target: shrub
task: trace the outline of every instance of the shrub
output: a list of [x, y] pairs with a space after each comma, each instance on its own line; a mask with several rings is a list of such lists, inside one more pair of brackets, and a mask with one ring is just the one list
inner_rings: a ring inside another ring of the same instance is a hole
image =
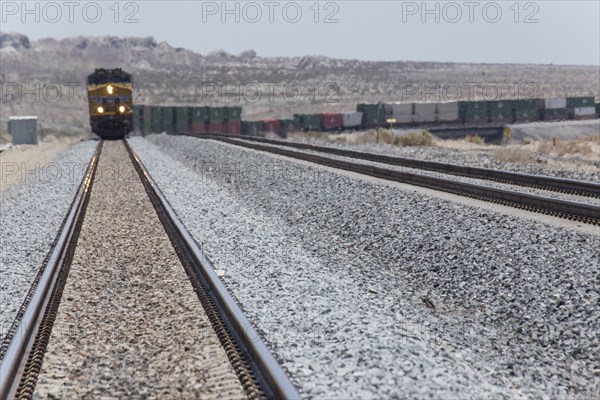
[[410, 132], [407, 134], [395, 136], [393, 143], [400, 146], [430, 146], [434, 144], [433, 135], [429, 132], [424, 130], [417, 132]]

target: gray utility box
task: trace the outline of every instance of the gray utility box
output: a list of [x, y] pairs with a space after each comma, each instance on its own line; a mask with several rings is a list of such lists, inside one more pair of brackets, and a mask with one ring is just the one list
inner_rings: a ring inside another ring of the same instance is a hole
[[8, 130], [12, 137], [12, 145], [25, 144], [30, 144], [37, 145], [39, 141], [39, 135], [37, 117], [33, 116], [20, 116], [16, 117], [10, 117], [8, 124]]

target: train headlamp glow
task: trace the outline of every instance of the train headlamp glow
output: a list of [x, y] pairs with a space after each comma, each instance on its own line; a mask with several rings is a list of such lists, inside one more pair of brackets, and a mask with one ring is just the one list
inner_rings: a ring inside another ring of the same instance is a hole
[[126, 112], [125, 111], [125, 107], [124, 106], [120, 106], [119, 108], [119, 112], [122, 113]]
[[113, 94], [113, 86], [109, 85], [108, 87], [107, 85], [107, 90], [109, 94]]
[[98, 113], [102, 113], [104, 112], [104, 108], [102, 107], [98, 107], [97, 109]]

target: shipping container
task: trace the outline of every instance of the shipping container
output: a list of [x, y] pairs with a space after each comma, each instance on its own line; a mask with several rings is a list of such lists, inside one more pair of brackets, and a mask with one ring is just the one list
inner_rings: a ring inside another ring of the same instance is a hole
[[242, 125], [241, 120], [237, 119], [235, 120], [230, 120], [225, 122], [224, 125], [224, 133], [235, 135], [240, 135], [241, 133]]
[[300, 123], [302, 127], [305, 131], [314, 130], [321, 130], [321, 118], [320, 114], [295, 114], [294, 116]]
[[175, 113], [174, 107], [170, 106], [160, 106], [161, 114], [161, 131], [165, 132], [168, 134], [173, 134], [175, 131]]
[[280, 120], [270, 119], [264, 119], [263, 121], [262, 119], [263, 125], [263, 132], [266, 133], [270, 132], [278, 135], [281, 136], [281, 122]]
[[287, 137], [287, 134], [294, 132], [298, 132], [302, 130], [302, 128], [298, 120], [296, 119], [282, 119], [280, 123], [281, 123], [281, 133], [283, 138]]
[[162, 114], [160, 106], [150, 106], [151, 110], [150, 112], [151, 114], [151, 133], [161, 133], [162, 131]]
[[401, 124], [412, 123], [414, 120], [414, 107], [413, 103], [385, 103], [384, 107], [386, 115], [386, 119], [395, 119], [397, 123]]
[[548, 108], [550, 109], [545, 109], [543, 112], [543, 120], [548, 121], [560, 121], [569, 119], [569, 113], [567, 108], [557, 109], [559, 108]]
[[204, 122], [192, 122], [190, 128], [190, 133], [193, 135], [198, 135], [207, 134], [208, 132], [208, 124]]
[[174, 107], [175, 113], [175, 133], [180, 134], [185, 134], [189, 133], [191, 121], [190, 120], [190, 108], [184, 106]]
[[360, 112], [344, 112], [346, 113], [342, 113], [342, 123], [344, 128], [350, 128], [360, 126], [362, 122], [362, 113]]
[[543, 108], [546, 109], [566, 109], [567, 107], [567, 98], [563, 97], [557, 97], [555, 98], [549, 98], [543, 99]]
[[436, 121], [446, 123], [454, 122], [458, 122], [460, 119], [459, 107], [458, 102], [449, 102], [445, 103], [436, 103]]
[[528, 122], [541, 120], [540, 119], [539, 102], [535, 99], [525, 99], [521, 100], [513, 100], [514, 118], [514, 122]]
[[414, 103], [414, 111], [413, 122], [417, 123], [428, 122], [436, 122], [436, 103]]
[[8, 125], [8, 131], [12, 138], [11, 140], [13, 145], [26, 144], [37, 145], [39, 142], [39, 136], [38, 121], [36, 116], [14, 116], [9, 118]]
[[145, 106], [137, 104], [133, 105], [133, 127], [134, 131], [139, 132], [141, 133], [143, 129], [143, 111], [144, 107]]
[[223, 122], [212, 122], [212, 121], [208, 123], [207, 128], [207, 132], [211, 134], [218, 134], [223, 133], [224, 129], [223, 128]]
[[192, 107], [190, 113], [191, 122], [196, 123], [201, 123], [208, 124], [208, 123], [210, 119], [210, 111], [209, 107], [203, 106], [201, 107]]
[[595, 106], [592, 106], [588, 107], [578, 107], [573, 109], [573, 117], [576, 119], [586, 119], [595, 118], [596, 116], [596, 110]]
[[144, 105], [143, 108], [143, 122], [142, 133], [143, 135], [147, 135], [151, 133], [152, 115], [152, 107], [148, 105]]
[[262, 121], [244, 121], [246, 120], [242, 121], [242, 135], [253, 136], [262, 136], [263, 130], [263, 126]]
[[232, 106], [228, 107], [225, 107], [226, 114], [225, 115], [225, 119], [228, 120], [241, 120], [242, 110], [242, 108], [238, 106]]
[[222, 123], [226, 118], [227, 107], [211, 107], [209, 108], [210, 112], [209, 123], [216, 122]]
[[396, 116], [407, 115], [414, 115], [414, 107], [413, 103], [385, 103], [384, 107], [387, 118], [392, 118]]
[[321, 127], [325, 130], [332, 130], [341, 129], [343, 125], [343, 121], [342, 114], [338, 113], [321, 113]]
[[497, 100], [495, 101], [489, 101], [489, 114], [490, 116], [489, 121], [493, 123], [512, 123], [514, 118], [513, 105], [513, 100]]
[[357, 105], [357, 111], [362, 112], [363, 114], [363, 126], [368, 127], [378, 126], [386, 124], [386, 119], [387, 119], [384, 105], [383, 103], [369, 104], [365, 103], [361, 103]]
[[461, 121], [465, 123], [473, 123], [477, 124], [482, 123], [487, 123], [489, 119], [489, 103], [486, 101], [460, 101], [459, 104], [459, 112]]
[[567, 108], [572, 108], [595, 107], [595, 100], [593, 96], [588, 96], [584, 97], [573, 97], [567, 98]]

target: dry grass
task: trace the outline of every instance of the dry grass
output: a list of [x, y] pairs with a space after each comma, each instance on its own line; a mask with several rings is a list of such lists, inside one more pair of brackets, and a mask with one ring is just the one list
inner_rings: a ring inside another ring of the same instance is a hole
[[423, 130], [418, 132], [410, 132], [407, 134], [399, 135], [394, 138], [394, 144], [401, 146], [432, 146], [434, 143], [433, 137], [431, 133], [427, 131]]
[[478, 145], [485, 145], [485, 140], [479, 136], [477, 135], [470, 135], [465, 139], [470, 143], [472, 143]]
[[531, 162], [533, 158], [532, 157], [531, 153], [525, 150], [517, 148], [502, 148], [493, 152], [493, 158], [499, 161], [504, 162]]
[[590, 157], [596, 155], [600, 150], [600, 135], [590, 135], [573, 140], [568, 141], [562, 140], [556, 140], [556, 147], [551, 140], [543, 141], [539, 142], [537, 145], [536, 151], [540, 153], [547, 154], [559, 157], [572, 156], [579, 156]]

